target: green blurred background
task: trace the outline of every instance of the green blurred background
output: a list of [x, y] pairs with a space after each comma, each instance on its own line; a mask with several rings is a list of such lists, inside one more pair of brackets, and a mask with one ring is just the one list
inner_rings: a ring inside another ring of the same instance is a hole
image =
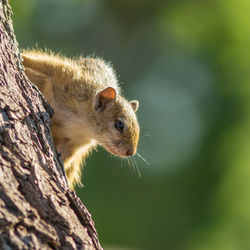
[[51, 49], [69, 56], [86, 55], [96, 55], [112, 62], [116, 70], [125, 95], [129, 99], [138, 99], [140, 103], [138, 115], [142, 130], [138, 152], [150, 163], [149, 167], [139, 156], [134, 157], [142, 176], [126, 161], [111, 156], [101, 148], [90, 156], [84, 169], [84, 188], [78, 188], [77, 192], [93, 216], [101, 242], [105, 249], [119, 249], [220, 250], [250, 250], [250, 85], [250, 13], [250, 0], [212, 0], [208, 1], [192, 0], [126, 0], [11, 0], [15, 31], [20, 48], [34, 47], [37, 43], [39, 47]]

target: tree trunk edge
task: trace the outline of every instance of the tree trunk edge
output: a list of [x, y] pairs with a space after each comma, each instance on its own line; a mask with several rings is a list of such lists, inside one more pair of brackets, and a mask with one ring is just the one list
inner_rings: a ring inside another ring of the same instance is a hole
[[[87, 228], [87, 231], [96, 249], [102, 249], [98, 237], [95, 227], [90, 214], [87, 209], [76, 194], [75, 191], [70, 190], [67, 184], [66, 178], [61, 159], [56, 152], [53, 158], [56, 162], [54, 162], [55, 169], [51, 169], [52, 175], [57, 175], [56, 178], [58, 187], [61, 191], [67, 198], [70, 207], [76, 215], [79, 221], [83, 226]], [[15, 37], [14, 32], [13, 26], [11, 18], [12, 12], [7, 0], [1, 0], [0, 5], [0, 22], [2, 22], [4, 28], [9, 37], [8, 42], [11, 50], [15, 59], [14, 61], [18, 70], [20, 74], [24, 74], [24, 70], [23, 66], [21, 62], [21, 56], [18, 49], [18, 44]], [[53, 113], [53, 110], [47, 102], [39, 92], [39, 97], [42, 102], [43, 107], [47, 114], [43, 113], [40, 117], [47, 128], [49, 130], [50, 119]], [[45, 136], [51, 138], [47, 138], [51, 148], [55, 151], [55, 149], [52, 140], [51, 135], [46, 134]], [[25, 89], [27, 86], [21, 86]], [[1, 15], [2, 11], [3, 15]], [[0, 39], [0, 43], [2, 42]], [[1, 228], [1, 221], [0, 226]], [[5, 129], [5, 127], [2, 128]]]

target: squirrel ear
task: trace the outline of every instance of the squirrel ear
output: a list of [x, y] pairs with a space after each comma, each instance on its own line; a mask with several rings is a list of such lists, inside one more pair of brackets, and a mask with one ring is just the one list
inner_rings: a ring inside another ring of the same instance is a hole
[[136, 100], [132, 100], [134, 101], [130, 101], [131, 107], [132, 105], [132, 109], [134, 110], [135, 113], [138, 109], [139, 107], [139, 102]]
[[103, 90], [97, 93], [95, 100], [95, 109], [98, 111], [103, 111], [107, 105], [108, 104], [112, 102], [116, 99], [116, 91], [115, 89], [111, 87], [108, 87]]

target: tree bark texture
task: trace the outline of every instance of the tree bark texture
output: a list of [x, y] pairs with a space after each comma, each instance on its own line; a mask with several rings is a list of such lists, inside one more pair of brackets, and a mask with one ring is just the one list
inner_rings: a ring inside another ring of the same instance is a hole
[[0, 7], [0, 249], [101, 249], [93, 222], [89, 213], [75, 193], [69, 189], [63, 168], [62, 162], [54, 147], [50, 131], [51, 118], [53, 111], [49, 105], [37, 89], [25, 76], [12, 25], [10, 8], [6, 0], [0, 0]]

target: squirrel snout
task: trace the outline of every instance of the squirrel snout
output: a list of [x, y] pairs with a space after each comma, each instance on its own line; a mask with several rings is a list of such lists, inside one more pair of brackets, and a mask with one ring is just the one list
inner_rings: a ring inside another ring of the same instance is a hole
[[127, 156], [131, 156], [135, 155], [136, 151], [137, 150], [132, 149], [128, 149], [130, 150], [127, 150]]

